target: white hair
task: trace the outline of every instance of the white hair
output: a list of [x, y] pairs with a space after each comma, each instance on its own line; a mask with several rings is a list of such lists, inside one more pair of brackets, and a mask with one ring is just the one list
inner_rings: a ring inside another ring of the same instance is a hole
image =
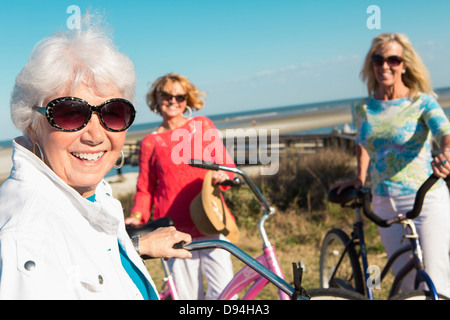
[[85, 28], [69, 30], [56, 33], [42, 40], [35, 46], [27, 63], [16, 78], [15, 84], [12, 94], [10, 103], [12, 119], [16, 127], [26, 135], [28, 128], [37, 129], [39, 113], [32, 110], [32, 106], [41, 106], [45, 99], [63, 92], [71, 93], [82, 84], [86, 85], [100, 95], [107, 95], [113, 91], [122, 93], [123, 98], [134, 102], [135, 96], [135, 87], [136, 79], [134, 65], [128, 57], [119, 52], [109, 35], [102, 29], [91, 23], [90, 18], [83, 18], [83, 24]]

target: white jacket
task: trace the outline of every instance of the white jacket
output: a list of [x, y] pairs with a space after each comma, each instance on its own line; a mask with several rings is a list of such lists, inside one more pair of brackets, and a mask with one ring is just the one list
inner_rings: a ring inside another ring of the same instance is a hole
[[155, 287], [142, 261], [134, 249], [125, 229], [122, 207], [119, 201], [113, 198], [110, 186], [103, 180], [97, 188], [95, 204], [85, 199], [65, 183], [39, 159], [20, 143], [25, 144], [25, 139], [19, 138], [13, 142], [13, 168], [10, 176], [0, 188], [0, 299], [142, 299], [142, 296], [122, 266], [118, 248], [118, 239], [129, 257]]

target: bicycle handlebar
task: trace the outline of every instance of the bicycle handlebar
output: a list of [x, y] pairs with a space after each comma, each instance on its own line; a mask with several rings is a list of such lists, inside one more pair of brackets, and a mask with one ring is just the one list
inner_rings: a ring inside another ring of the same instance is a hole
[[227, 179], [222, 182], [221, 182], [217, 184], [223, 186], [238, 187], [242, 185], [242, 184], [239, 178], [238, 179], [237, 177], [232, 180]]
[[362, 198], [363, 211], [366, 216], [367, 217], [373, 222], [379, 226], [385, 228], [383, 227], [387, 227], [391, 226], [387, 223], [387, 221], [379, 217], [371, 210], [370, 206], [371, 200], [371, 196], [370, 189], [364, 189], [360, 190]]
[[406, 218], [408, 219], [412, 219], [416, 218], [420, 214], [426, 194], [429, 190], [440, 178], [436, 176], [433, 174], [424, 182], [417, 192], [413, 210], [412, 210], [406, 214]]
[[231, 167], [214, 163], [201, 160], [193, 159], [189, 159], [189, 165], [195, 167], [212, 170], [221, 170], [235, 173], [241, 175], [245, 181], [256, 197], [258, 201], [265, 211], [270, 215], [274, 214], [274, 209], [269, 205], [267, 201], [264, 197], [259, 189], [248, 176], [245, 172], [235, 167]]
[[189, 161], [189, 165], [194, 166], [192, 167], [197, 167], [205, 169], [214, 170], [220, 170], [220, 167], [221, 165], [214, 163], [201, 160], [191, 159]]
[[366, 189], [361, 190], [362, 194], [363, 210], [364, 214], [372, 221], [381, 227], [388, 227], [394, 223], [398, 223], [406, 219], [413, 219], [419, 216], [423, 206], [424, 199], [426, 194], [429, 190], [440, 178], [432, 174], [422, 185], [417, 192], [414, 204], [413, 209], [408, 212], [393, 219], [385, 220], [379, 217], [370, 209], [371, 195]]
[[[281, 290], [287, 294], [292, 298], [296, 289], [293, 287], [282, 278], [276, 274], [271, 270], [263, 265], [258, 261], [236, 246], [231, 243], [227, 241], [221, 240], [204, 240], [202, 241], [196, 241], [185, 245], [184, 248], [191, 251], [220, 248], [225, 250], [229, 252], [238, 259], [279, 288]], [[297, 299], [304, 300], [308, 300], [308, 298], [302, 296]]]
[[270, 246], [270, 242], [265, 231], [264, 226], [265, 221], [270, 217], [275, 214], [275, 208], [270, 206], [268, 202], [260, 190], [247, 174], [242, 170], [235, 167], [231, 167], [214, 163], [195, 159], [192, 159], [188, 161], [191, 166], [205, 169], [214, 170], [221, 170], [231, 172], [238, 174], [242, 177], [249, 188], [262, 208], [263, 213], [262, 217], [258, 220], [258, 227], [263, 241], [264, 247]]
[[158, 219], [157, 219], [150, 222], [146, 224], [137, 225], [137, 226], [132, 225], [128, 225], [126, 226], [126, 230], [130, 238], [134, 236], [144, 236], [149, 233], [154, 231], [159, 228], [164, 227], [174, 226], [175, 224], [173, 220], [169, 217], [163, 217]]

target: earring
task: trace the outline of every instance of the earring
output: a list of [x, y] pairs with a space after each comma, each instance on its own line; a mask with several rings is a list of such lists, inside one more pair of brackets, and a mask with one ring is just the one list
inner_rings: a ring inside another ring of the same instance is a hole
[[191, 117], [193, 112], [192, 108], [190, 106], [186, 106], [186, 108], [184, 109], [188, 110], [188, 114], [187, 118]]
[[[33, 152], [37, 157], [43, 161], [44, 161], [44, 156], [42, 150], [39, 145], [37, 141], [33, 146]], [[37, 151], [36, 149], [37, 146]], [[39, 151], [39, 155], [38, 153]]]
[[117, 161], [116, 160], [116, 164], [113, 165], [113, 168], [118, 169], [122, 168], [125, 162], [124, 154], [122, 150], [121, 153], [121, 160], [119, 164], [120, 165], [117, 165]]
[[402, 72], [402, 74], [405, 74], [406, 73], [406, 69], [403, 69]]
[[160, 114], [158, 110], [159, 106], [157, 103], [157, 106], [156, 104], [152, 110], [155, 114], [159, 115]]

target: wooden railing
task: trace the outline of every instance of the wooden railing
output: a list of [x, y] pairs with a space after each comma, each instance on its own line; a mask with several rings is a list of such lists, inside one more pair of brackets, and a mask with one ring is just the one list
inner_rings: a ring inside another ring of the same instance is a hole
[[[355, 134], [345, 134], [337, 132], [328, 134], [285, 134], [274, 137], [269, 135], [261, 139], [258, 137], [241, 137], [223, 138], [223, 142], [236, 164], [241, 165], [259, 165], [261, 162], [261, 152], [263, 151], [266, 156], [277, 156], [282, 157], [287, 149], [294, 150], [300, 154], [307, 154], [314, 153], [324, 148], [339, 148], [354, 155], [355, 145]], [[126, 165], [137, 166], [138, 164], [139, 141], [125, 144], [123, 149]]]

